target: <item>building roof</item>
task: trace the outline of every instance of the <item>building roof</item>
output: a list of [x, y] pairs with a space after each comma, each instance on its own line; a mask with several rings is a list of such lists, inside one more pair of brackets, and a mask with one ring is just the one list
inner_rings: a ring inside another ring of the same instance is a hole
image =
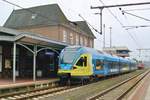
[[[34, 7], [24, 9], [14, 10], [4, 25], [4, 27], [13, 28], [17, 29], [18, 28], [34, 26], [45, 25], [52, 25], [65, 24], [69, 24], [70, 22], [66, 17], [60, 8], [57, 4], [51, 4], [49, 5], [45, 5]], [[95, 38], [92, 32], [88, 26], [85, 21], [77, 21], [76, 24], [77, 22], [77, 27], [78, 27], [83, 31], [94, 38]]]
[[105, 50], [107, 51], [108, 50], [114, 51], [119, 50], [123, 50], [130, 51], [127, 47], [121, 46], [123, 47], [110, 47], [112, 48], [108, 47], [106, 47], [102, 50], [106, 51]]
[[3, 35], [8, 35], [12, 36], [13, 35], [19, 35], [21, 33], [18, 31], [13, 29], [7, 28], [0, 26], [0, 30], [1, 36], [3, 32]]
[[13, 28], [17, 28], [29, 26], [44, 25], [48, 25], [62, 23], [67, 23], [68, 21], [67, 19], [57, 4], [50, 4], [52, 5], [47, 5], [34, 7], [23, 9], [15, 10], [14, 9], [12, 13], [4, 25], [6, 27]]

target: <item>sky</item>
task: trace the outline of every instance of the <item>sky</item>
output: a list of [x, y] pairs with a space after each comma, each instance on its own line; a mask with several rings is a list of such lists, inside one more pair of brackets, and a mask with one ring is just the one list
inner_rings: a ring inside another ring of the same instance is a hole
[[[113, 14], [115, 16], [111, 15], [107, 8], [103, 9], [103, 24], [105, 24], [105, 31], [106, 45], [104, 46], [109, 47], [110, 45], [110, 29], [108, 28], [112, 27], [111, 34], [112, 32], [112, 46], [127, 46], [132, 52], [131, 51], [131, 56], [140, 59], [141, 59], [150, 60], [150, 51], [142, 51], [141, 54], [142, 57], [140, 58], [137, 49], [142, 48], [150, 48], [150, 36], [149, 31], [150, 33], [150, 27], [145, 27], [129, 29], [127, 30], [121, 26], [134, 26], [145, 25], [150, 25], [149, 21], [144, 20], [130, 15], [125, 13], [123, 16], [122, 12], [121, 12], [118, 7], [114, 8], [109, 8]], [[129, 3], [145, 2], [149, 2], [149, 0], [8, 0], [9, 1], [18, 5], [25, 8], [42, 5], [57, 3], [60, 7], [69, 20], [74, 21], [81, 20], [83, 19], [77, 15], [81, 14], [84, 18], [89, 23], [95, 28], [99, 30], [100, 30], [100, 22], [99, 15], [95, 15], [94, 13], [99, 13], [99, 10], [95, 10], [89, 8], [92, 6], [100, 6], [104, 5], [101, 2], [101, 1], [106, 5], [124, 4]], [[150, 5], [142, 5], [142, 6], [122, 7], [120, 9], [124, 10], [129, 13], [130, 13], [143, 17], [147, 19], [150, 19], [150, 13], [149, 15], [150, 9]], [[13, 10], [14, 9], [18, 9], [18, 8], [7, 3], [1, 0], [0, 1], [0, 26], [2, 26], [10, 15]], [[95, 39], [94, 44], [94, 48], [101, 50], [102, 50], [103, 44], [103, 35], [101, 35], [92, 30], [97, 39]], [[126, 11], [126, 10], [131, 10], [134, 9], [138, 9], [138, 10], [131, 11]], [[140, 9], [144, 9], [146, 8], [148, 10], [140, 10]], [[116, 18], [120, 21], [118, 22]], [[120, 23], [118, 23], [121, 22], [122, 25], [120, 25]]]

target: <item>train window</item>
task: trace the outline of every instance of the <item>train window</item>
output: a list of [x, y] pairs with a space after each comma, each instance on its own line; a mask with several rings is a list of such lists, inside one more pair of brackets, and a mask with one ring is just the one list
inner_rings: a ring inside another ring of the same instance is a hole
[[83, 66], [83, 57], [81, 57], [78, 61], [76, 65], [79, 66]]
[[84, 66], [87, 66], [87, 57], [84, 57]]
[[117, 62], [112, 62], [113, 69], [114, 68], [118, 67], [117, 66]]
[[103, 61], [100, 60], [96, 60], [96, 70], [100, 70], [103, 69]]
[[87, 66], [87, 57], [81, 57], [76, 64], [78, 66]]
[[113, 62], [109, 62], [109, 65], [112, 69], [114, 66]]

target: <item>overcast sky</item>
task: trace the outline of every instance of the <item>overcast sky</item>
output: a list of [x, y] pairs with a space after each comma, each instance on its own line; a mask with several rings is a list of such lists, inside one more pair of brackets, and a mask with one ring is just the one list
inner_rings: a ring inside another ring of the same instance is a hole
[[[107, 9], [103, 9], [103, 22], [106, 26], [105, 30], [106, 36], [106, 45], [108, 48], [110, 44], [109, 41], [110, 36], [109, 33], [109, 27], [112, 27], [112, 45], [115, 46], [126, 46], [132, 51], [133, 51], [132, 55], [137, 56], [138, 54], [136, 49], [143, 48], [150, 48], [150, 27], [141, 28], [129, 29], [128, 32], [123, 28], [122, 27], [119, 23], [110, 13]], [[22, 7], [26, 8], [34, 6], [49, 4], [56, 3], [60, 6], [67, 18], [72, 21], [79, 20], [83, 20], [77, 15], [80, 14], [94, 27], [99, 30], [99, 16], [94, 14], [95, 13], [99, 12], [99, 10], [92, 10], [91, 11], [90, 6], [100, 6], [103, 4], [98, 0], [7, 0], [9, 1], [16, 4], [21, 6]], [[127, 14], [123, 15], [122, 14], [118, 7], [116, 8], [112, 8], [110, 9], [114, 15], [118, 18], [123, 25], [124, 26], [131, 26], [146, 25], [150, 25], [150, 21], [146, 21], [132, 16]], [[0, 0], [0, 26], [2, 26], [5, 22], [13, 10], [14, 9], [19, 9], [16, 7], [11, 5]], [[122, 7], [123, 10], [138, 9], [149, 8], [146, 10], [141, 10], [129, 11], [127, 12], [132, 13], [145, 18], [150, 19], [150, 13], [149, 15], [150, 9], [150, 5], [144, 5], [142, 6]], [[149, 0], [102, 0], [105, 4], [106, 5], [123, 4], [128, 3], [145, 2], [149, 2]], [[94, 47], [101, 50], [103, 46], [103, 36], [93, 31], [97, 39], [95, 41], [95, 45]], [[150, 56], [150, 52], [143, 52], [143, 55], [148, 54], [145, 56], [149, 56], [149, 57], [145, 58], [150, 60]]]

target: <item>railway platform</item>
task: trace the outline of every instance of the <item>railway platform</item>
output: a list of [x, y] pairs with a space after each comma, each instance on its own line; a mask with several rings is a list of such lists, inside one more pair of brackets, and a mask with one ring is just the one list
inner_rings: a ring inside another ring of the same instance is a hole
[[144, 77], [146, 78], [142, 80], [142, 81], [138, 86], [128, 98], [127, 100], [150, 100], [150, 75], [149, 73], [147, 77]]
[[149, 85], [147, 91], [146, 90], [145, 100], [150, 100], [150, 78], [149, 81]]
[[58, 78], [52, 78], [48, 79], [38, 79], [35, 81], [34, 81], [31, 79], [18, 79], [15, 84], [14, 82], [13, 84], [12, 80], [10, 80], [0, 79], [0, 93], [3, 92], [1, 93], [8, 91], [9, 92], [10, 91], [22, 89], [28, 88], [32, 88], [30, 87], [35, 88], [44, 86], [48, 86], [57, 84], [59, 80]]

